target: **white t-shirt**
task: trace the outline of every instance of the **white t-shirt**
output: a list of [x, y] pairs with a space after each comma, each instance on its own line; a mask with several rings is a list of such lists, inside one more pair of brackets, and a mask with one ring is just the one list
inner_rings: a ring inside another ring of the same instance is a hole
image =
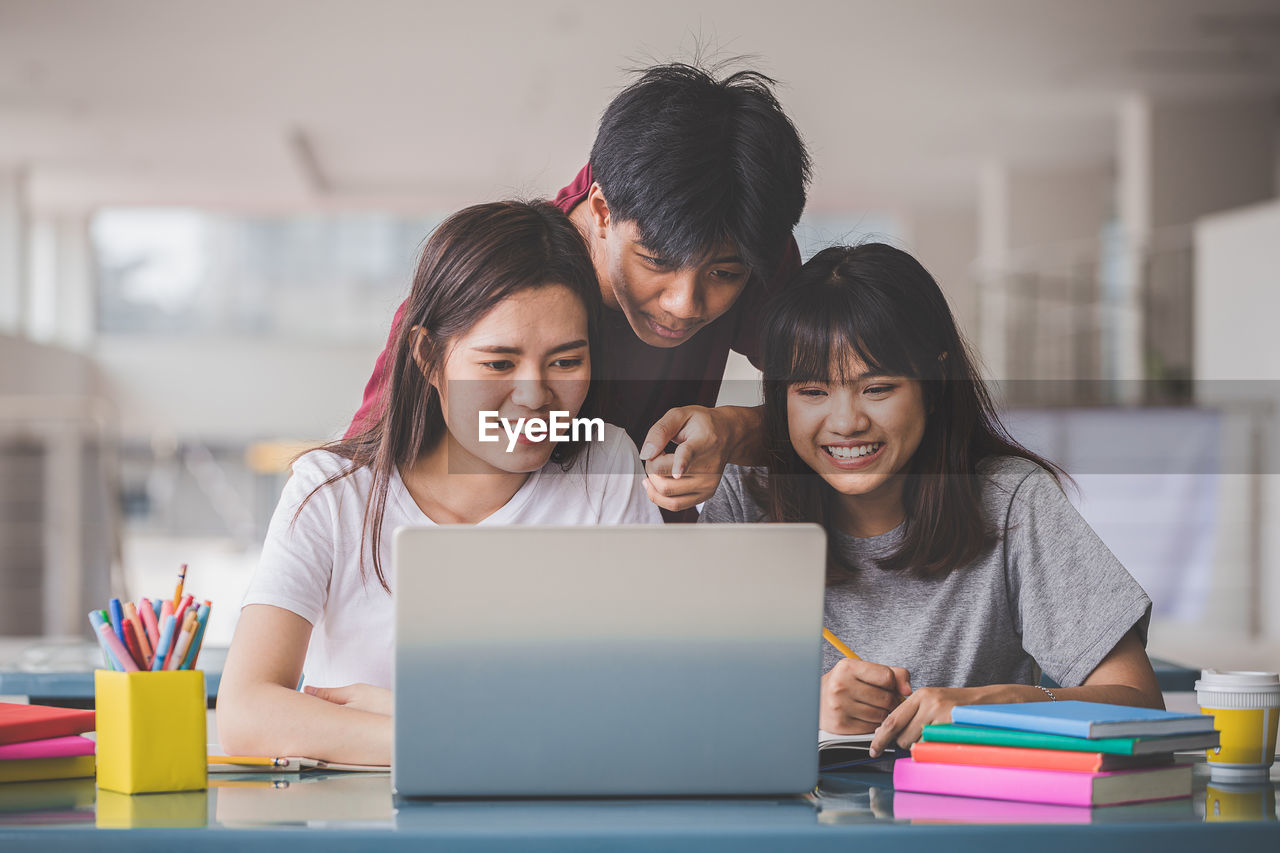
[[[374, 475], [367, 467], [316, 492], [294, 523], [299, 504], [323, 481], [349, 467], [349, 460], [319, 449], [298, 458], [271, 521], [261, 557], [242, 604], [269, 604], [294, 612], [314, 625], [304, 667], [305, 683], [327, 687], [363, 682], [382, 687], [391, 686], [393, 659], [393, 601], [373, 573], [371, 543], [365, 543], [365, 570], [362, 576], [360, 561], [361, 526]], [[478, 524], [485, 526], [524, 524], [593, 525], [661, 523], [661, 515], [643, 490], [644, 473], [634, 444], [622, 429], [606, 424], [603, 442], [590, 443], [567, 472], [553, 461], [533, 473], [507, 503]], [[382, 570], [391, 589], [396, 588], [391, 556], [391, 535], [400, 525], [431, 526], [435, 524], [416, 504], [396, 470], [389, 484], [380, 545]]]

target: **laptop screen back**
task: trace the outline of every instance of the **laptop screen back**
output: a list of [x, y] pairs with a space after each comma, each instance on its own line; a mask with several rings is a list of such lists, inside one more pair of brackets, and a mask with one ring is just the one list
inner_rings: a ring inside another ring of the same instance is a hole
[[491, 796], [779, 793], [807, 791], [815, 784], [825, 535], [816, 525], [700, 525], [635, 527], [403, 528], [394, 539], [396, 618], [394, 788], [404, 796]]

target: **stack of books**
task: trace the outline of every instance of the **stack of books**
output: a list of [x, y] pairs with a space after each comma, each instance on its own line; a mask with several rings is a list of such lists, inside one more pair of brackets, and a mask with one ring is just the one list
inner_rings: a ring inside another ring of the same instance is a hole
[[95, 711], [22, 704], [0, 703], [0, 783], [10, 782], [91, 777], [95, 775], [95, 741], [79, 735], [95, 729]]
[[1211, 715], [1185, 714], [1079, 701], [1060, 701], [1004, 705], [959, 706], [952, 711], [953, 723], [925, 726], [921, 741], [911, 747], [911, 757], [897, 761], [894, 768], [894, 790], [1074, 806], [1102, 806], [1191, 796], [1191, 766], [1174, 762], [1174, 752], [1215, 748], [1219, 743]]

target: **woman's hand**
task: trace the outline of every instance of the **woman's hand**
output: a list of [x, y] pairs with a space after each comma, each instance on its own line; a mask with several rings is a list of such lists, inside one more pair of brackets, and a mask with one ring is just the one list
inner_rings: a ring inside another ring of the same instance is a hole
[[349, 764], [389, 764], [391, 759], [391, 692], [359, 683], [329, 690], [308, 690], [309, 695], [296, 691], [312, 630], [311, 623], [298, 614], [272, 605], [252, 604], [243, 607], [219, 685], [217, 718], [220, 746], [231, 755], [296, 755]]
[[[1035, 685], [995, 684], [986, 686], [959, 688], [922, 688], [913, 692], [908, 699], [886, 716], [875, 732], [870, 748], [873, 758], [894, 744], [905, 748], [920, 739], [925, 725], [951, 722], [951, 709], [963, 705], [1047, 701], [1047, 695]], [[1079, 687], [1054, 689], [1057, 698], [1157, 708], [1163, 708], [1163, 698], [1149, 660], [1136, 629], [1130, 629]], [[826, 711], [826, 680], [824, 676], [824, 715]]]
[[865, 734], [876, 730], [904, 697], [912, 694], [908, 671], [900, 667], [891, 667], [863, 660], [845, 658], [840, 661], [821, 679], [820, 727], [827, 732], [842, 734]]
[[982, 688], [946, 688], [929, 687], [916, 690], [898, 707], [888, 714], [876, 730], [870, 746], [870, 753], [873, 758], [892, 746], [906, 747], [920, 739], [924, 726], [937, 723], [951, 723], [951, 710], [958, 705], [976, 704], [984, 700], [976, 692]]
[[303, 690], [308, 694], [332, 703], [350, 708], [388, 716], [392, 716], [392, 694], [390, 690], [363, 683], [356, 683], [340, 687], [326, 688], [307, 685]]

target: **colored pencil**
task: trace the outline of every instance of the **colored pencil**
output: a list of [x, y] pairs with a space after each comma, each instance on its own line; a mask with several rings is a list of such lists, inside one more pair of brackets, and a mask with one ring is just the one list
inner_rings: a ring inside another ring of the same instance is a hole
[[177, 609], [183, 594], [183, 590], [187, 568], [187, 564], [183, 563], [180, 567], [174, 597], [172, 603], [172, 608]]
[[159, 626], [152, 603], [146, 598], [142, 598], [139, 605], [139, 615], [146, 632], [149, 645], [153, 652], [159, 640]]
[[[161, 629], [160, 641], [156, 648], [156, 652], [150, 671], [162, 671], [165, 667], [166, 659], [173, 643], [175, 631], [175, 622], [172, 615], [166, 615]], [[169, 604], [166, 599], [165, 605]]]
[[[824, 626], [822, 632], [823, 637], [838, 651], [847, 658], [854, 660], [863, 660], [855, 653], [832, 632]], [[896, 700], [899, 704], [903, 701], [904, 697], [899, 695]]]
[[122, 645], [125, 641], [125, 637], [123, 629], [123, 612], [120, 600], [114, 597], [109, 600], [110, 625], [112, 629], [116, 634]]
[[115, 657], [114, 653], [101, 634], [99, 628], [107, 624], [100, 611], [93, 611], [88, 614], [94, 635], [102, 648], [107, 667], [116, 671], [124, 671], [123, 667]]
[[861, 660], [861, 658], [856, 654], [833, 633], [828, 629], [824, 627], [822, 630], [823, 637], [838, 651], [847, 658], [855, 660]]
[[98, 627], [98, 633], [125, 672], [135, 672], [140, 670], [132, 657], [109, 625], [104, 624]]
[[211, 603], [207, 601], [200, 605], [197, 611], [197, 628], [186, 657], [180, 668], [185, 669], [194, 669], [198, 656], [207, 624], [211, 607]]
[[234, 765], [280, 767], [289, 765], [289, 759], [280, 757], [244, 756], [207, 755], [207, 763], [213, 765], [225, 764]]
[[174, 609], [174, 615], [180, 626], [183, 622], [184, 614], [193, 602], [193, 596], [188, 594], [183, 596], [179, 604]]
[[127, 631], [131, 631], [137, 642], [142, 658], [138, 661], [141, 669], [149, 670], [153, 655], [153, 651], [147, 639], [145, 630], [137, 617], [126, 617], [126, 625]]
[[124, 634], [125, 640], [124, 644], [126, 651], [139, 670], [145, 666], [143, 653], [135, 635], [134, 635], [131, 624], [126, 622], [124, 629]]
[[183, 622], [183, 626], [173, 649], [166, 662], [166, 669], [173, 670], [181, 668], [194, 635], [197, 621], [195, 612], [188, 612]]
[[160, 628], [161, 635], [163, 635], [164, 628], [167, 619], [173, 617], [174, 611], [174, 607], [168, 599], [164, 599], [160, 604], [159, 612], [157, 616], [157, 621]]
[[143, 654], [148, 663], [143, 666], [149, 666], [149, 661], [153, 654], [153, 649], [145, 629], [137, 607], [132, 601], [125, 604], [125, 617], [126, 625], [132, 625], [137, 633], [137, 637]]

